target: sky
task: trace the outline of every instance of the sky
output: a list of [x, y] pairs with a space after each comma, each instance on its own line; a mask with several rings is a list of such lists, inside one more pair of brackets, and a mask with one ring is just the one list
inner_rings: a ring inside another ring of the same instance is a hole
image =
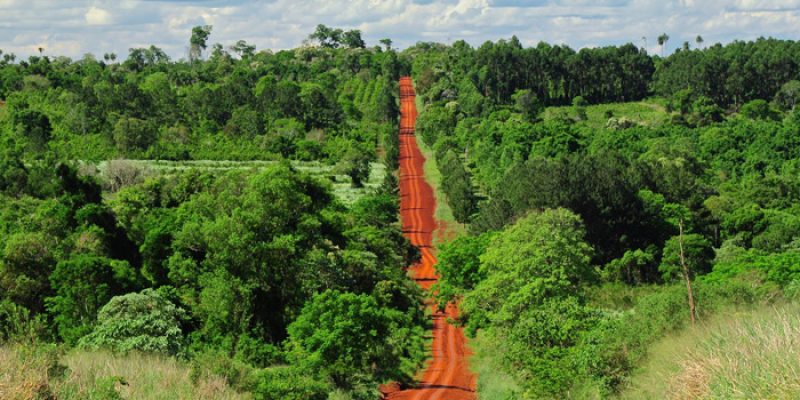
[[435, 0], [267, 0], [259, 1], [225, 0], [0, 0], [0, 49], [26, 58], [42, 46], [46, 55], [79, 58], [89, 52], [99, 57], [112, 51], [124, 59], [131, 47], [159, 46], [175, 59], [186, 57], [191, 28], [197, 25], [213, 25], [209, 44], [218, 43], [228, 46], [241, 39], [257, 46], [257, 50], [297, 48], [319, 23], [346, 29], [360, 29], [368, 45], [376, 45], [381, 38], [391, 38], [397, 48], [405, 48], [419, 41], [451, 42], [462, 39], [476, 46], [487, 40], [496, 40], [516, 35], [524, 45], [531, 46], [543, 41], [579, 48], [632, 43], [660, 54], [657, 37], [664, 32], [670, 36], [666, 53], [688, 41], [694, 46], [697, 35], [704, 37], [704, 46], [718, 42], [727, 43], [735, 39], [748, 40], [762, 36], [800, 40], [800, 0]]

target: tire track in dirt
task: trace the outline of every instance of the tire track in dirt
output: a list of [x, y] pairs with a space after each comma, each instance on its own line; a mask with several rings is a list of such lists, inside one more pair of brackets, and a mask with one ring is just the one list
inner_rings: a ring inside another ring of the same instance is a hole
[[[423, 289], [429, 290], [438, 278], [435, 268], [436, 258], [431, 248], [433, 233], [437, 226], [434, 216], [436, 202], [432, 188], [425, 179], [423, 170], [425, 159], [417, 145], [414, 133], [414, 127], [417, 115], [413, 85], [409, 77], [402, 77], [400, 81], [401, 116], [400, 121], [400, 198], [401, 222], [404, 234], [414, 245], [420, 248], [421, 258], [419, 263], [409, 267], [413, 277]], [[468, 370], [467, 358], [470, 354], [466, 347], [463, 329], [449, 324], [447, 320], [458, 317], [457, 306], [451, 305], [443, 312], [436, 311], [433, 301], [429, 300], [428, 305], [433, 311], [433, 334], [432, 357], [425, 368], [418, 377], [420, 383], [409, 389], [401, 390], [395, 385], [385, 385], [380, 388], [386, 400], [475, 400], [476, 377]]]

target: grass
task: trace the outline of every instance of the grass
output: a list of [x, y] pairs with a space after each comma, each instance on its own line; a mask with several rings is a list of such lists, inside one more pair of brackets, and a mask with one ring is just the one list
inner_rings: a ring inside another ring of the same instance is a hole
[[95, 352], [72, 350], [64, 355], [52, 345], [0, 345], [0, 398], [11, 400], [55, 398], [67, 400], [90, 399], [104, 400], [121, 398], [134, 400], [139, 399], [171, 400], [182, 399], [207, 399], [230, 400], [251, 399], [249, 395], [239, 393], [229, 387], [222, 377], [205, 377], [193, 380], [189, 367], [174, 359], [139, 354], [115, 355], [105, 352]]
[[500, 365], [500, 361], [497, 357], [498, 353], [494, 348], [491, 339], [485, 336], [485, 332], [480, 332], [476, 338], [469, 340], [468, 347], [475, 352], [469, 361], [470, 368], [477, 376], [477, 394], [479, 399], [484, 400], [511, 400], [521, 398], [522, 390], [513, 377], [504, 372]]
[[[587, 120], [579, 123], [594, 128], [600, 128], [605, 127], [608, 120], [606, 113], [610, 111], [615, 118], [626, 118], [646, 126], [658, 126], [666, 123], [669, 119], [669, 114], [662, 103], [661, 99], [647, 99], [640, 102], [616, 103], [592, 105], [586, 107], [587, 115]], [[573, 106], [561, 106], [559, 107], [548, 107], [544, 112], [542, 116], [544, 120], [551, 120], [562, 116], [571, 117], [575, 117], [575, 112]]]
[[[380, 187], [383, 182], [387, 170], [383, 163], [376, 162], [370, 163], [370, 177], [360, 189], [352, 187], [351, 180], [347, 175], [333, 173], [334, 166], [317, 161], [291, 161], [293, 167], [300, 171], [330, 182], [332, 186], [334, 194], [344, 202], [350, 204], [362, 196]], [[220, 161], [204, 160], [182, 161], [150, 160], [125, 160], [128, 162], [147, 170], [148, 174], [163, 175], [168, 175], [191, 169], [215, 172], [223, 172], [232, 170], [251, 169], [260, 170], [277, 163], [277, 161]], [[101, 174], [107, 164], [106, 160], [95, 165]]]
[[464, 226], [456, 221], [451, 208], [447, 202], [442, 187], [442, 175], [438, 167], [433, 150], [425, 144], [420, 138], [416, 138], [417, 143], [422, 153], [426, 160], [423, 167], [425, 178], [432, 188], [436, 199], [436, 203], [435, 218], [438, 224], [437, 231], [434, 235], [433, 244], [436, 247], [462, 235], [466, 234], [466, 230]]
[[[454, 217], [452, 210], [446, 200], [442, 187], [442, 175], [438, 168], [433, 149], [426, 145], [422, 139], [415, 136], [419, 148], [426, 160], [423, 168], [425, 177], [427, 181], [432, 187], [436, 201], [435, 219], [438, 223], [437, 232], [435, 232], [433, 239], [433, 245], [437, 247], [442, 244], [449, 242], [455, 238], [466, 234], [465, 226], [457, 222]], [[417, 110], [422, 110], [424, 106], [421, 102], [421, 100], [418, 96], [416, 99]]]
[[688, 329], [667, 337], [652, 347], [649, 357], [643, 366], [631, 379], [632, 384], [618, 398], [627, 399], [800, 399], [800, 304], [789, 304], [770, 307], [765, 306], [742, 310], [730, 310], [717, 316], [694, 329]]

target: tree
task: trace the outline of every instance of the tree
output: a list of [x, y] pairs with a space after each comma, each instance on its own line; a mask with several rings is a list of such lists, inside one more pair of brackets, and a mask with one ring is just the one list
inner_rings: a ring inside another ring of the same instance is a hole
[[341, 44], [343, 32], [341, 29], [335, 29], [319, 23], [313, 33], [309, 35], [309, 39], [317, 41], [322, 47], [331, 48], [338, 48]]
[[385, 38], [378, 41], [385, 46], [385, 50], [390, 52], [393, 41], [392, 40], [388, 38]]
[[392, 349], [390, 342], [393, 327], [402, 322], [403, 315], [397, 311], [380, 307], [373, 296], [329, 290], [315, 296], [306, 304], [298, 317], [288, 328], [291, 350], [291, 356], [295, 362], [313, 371], [318, 371], [330, 377], [336, 386], [343, 388], [351, 388], [361, 376], [374, 376], [379, 382], [399, 378], [402, 360], [396, 349]]
[[701, 46], [704, 41], [703, 37], [701, 35], [697, 35], [695, 39], [695, 43], [697, 44], [698, 48]]
[[437, 256], [438, 260], [436, 267], [437, 271], [440, 275], [440, 279], [437, 285], [436, 296], [440, 309], [444, 309], [447, 303], [456, 300], [475, 287], [479, 283], [484, 280], [486, 271], [480, 271], [480, 257], [485, 253], [494, 233], [485, 233], [476, 236], [462, 236], [442, 246]]
[[710, 272], [710, 262], [714, 254], [710, 244], [705, 238], [698, 234], [685, 234], [691, 215], [689, 209], [682, 205], [665, 203], [661, 212], [663, 218], [677, 229], [678, 235], [667, 240], [662, 251], [662, 259], [659, 269], [665, 281], [674, 281], [679, 275], [686, 284], [689, 311], [692, 325], [696, 324], [696, 307], [692, 282], [696, 274]]
[[156, 290], [146, 289], [138, 293], [131, 293], [121, 296], [114, 297], [99, 310], [97, 324], [90, 334], [80, 339], [79, 343], [80, 347], [93, 349], [104, 348], [117, 352], [139, 351], [173, 356], [182, 351], [185, 340], [181, 327], [187, 318], [185, 311], [178, 307]]
[[760, 120], [774, 119], [775, 117], [773, 110], [770, 108], [770, 104], [766, 101], [761, 99], [757, 99], [746, 103], [743, 105], [740, 111], [742, 116], [751, 119], [762, 119]]
[[249, 59], [255, 54], [256, 46], [248, 44], [245, 40], [240, 40], [230, 47], [231, 51], [237, 53], [241, 59]]
[[783, 110], [793, 112], [800, 101], [800, 81], [796, 80], [792, 80], [785, 83], [776, 94], [774, 100], [777, 105]]
[[575, 111], [577, 119], [580, 121], [584, 121], [588, 118], [587, 116], [586, 109], [587, 103], [585, 99], [581, 96], [576, 96], [573, 100], [573, 107]]
[[723, 118], [723, 110], [711, 99], [705, 96], [698, 96], [692, 104], [693, 113], [689, 120], [696, 126], [705, 126], [715, 122], [720, 122]]
[[371, 154], [367, 151], [354, 143], [353, 143], [344, 154], [340, 161], [337, 164], [335, 170], [350, 177], [352, 186], [357, 188], [362, 187], [364, 182], [369, 178], [370, 170], [370, 162], [372, 158]]
[[41, 112], [28, 107], [22, 108], [14, 107], [11, 112], [11, 120], [20, 136], [25, 137], [33, 150], [38, 151], [44, 150], [51, 138], [53, 129], [49, 117]]
[[51, 287], [48, 278], [56, 264], [54, 244], [43, 232], [32, 232], [30, 233], [17, 233], [5, 238], [0, 263], [0, 287], [6, 296], [15, 302], [35, 312], [43, 311], [44, 298], [51, 293]]
[[444, 177], [443, 182], [443, 187], [448, 203], [452, 207], [455, 219], [462, 224], [466, 224], [475, 212], [477, 201], [473, 192], [471, 179], [465, 167], [453, 149], [447, 149], [439, 161], [440, 169]]
[[50, 277], [50, 283], [56, 295], [46, 299], [48, 309], [53, 315], [60, 335], [67, 343], [74, 344], [83, 336], [91, 331], [92, 326], [96, 320], [98, 311], [114, 296], [121, 294], [127, 289], [132, 287], [138, 279], [135, 272], [127, 262], [89, 255], [76, 255], [68, 259], [59, 262]]
[[684, 223], [681, 219], [679, 223], [679, 235], [670, 239], [665, 245], [659, 270], [664, 274], [665, 280], [672, 279], [679, 273], [686, 285], [689, 310], [692, 326], [696, 324], [696, 307], [692, 282], [694, 276], [699, 273], [708, 272], [711, 258], [713, 254], [710, 244], [700, 235], [694, 234], [684, 235]]
[[365, 47], [365, 43], [361, 36], [361, 30], [348, 30], [343, 33], [342, 38], [342, 44], [352, 49], [363, 48]]
[[5, 140], [0, 151], [0, 191], [10, 196], [15, 197], [20, 196], [28, 190], [28, 170], [24, 164], [21, 157], [23, 151], [14, 141], [10, 140]]
[[648, 281], [649, 269], [654, 268], [655, 257], [653, 253], [656, 247], [652, 246], [644, 251], [640, 249], [626, 251], [623, 257], [613, 260], [606, 265], [602, 272], [604, 279], [611, 281], [617, 281], [632, 285], [642, 284]]
[[192, 33], [190, 38], [189, 57], [190, 61], [195, 61], [200, 59], [203, 50], [207, 49], [207, 41], [211, 33], [213, 27], [210, 25], [205, 25], [203, 26], [196, 26], [192, 28]]
[[464, 296], [463, 311], [471, 330], [491, 324], [501, 324], [511, 321], [522, 311], [541, 305], [547, 298], [578, 296], [581, 283], [593, 279], [593, 273], [589, 262], [592, 250], [584, 240], [585, 231], [580, 217], [565, 209], [549, 209], [539, 212], [532, 212], [493, 237], [481, 259], [479, 272], [487, 277]]
[[126, 153], [139, 150], [145, 150], [156, 141], [156, 135], [157, 133], [149, 121], [136, 118], [122, 116], [114, 126], [113, 137], [117, 147], [121, 152]]
[[525, 116], [528, 121], [535, 122], [539, 115], [544, 109], [542, 104], [530, 90], [524, 89], [526, 90], [517, 90], [512, 97], [516, 110]]
[[666, 33], [661, 33], [663, 34], [659, 35], [657, 40], [662, 52], [662, 57], [664, 56], [664, 52], [666, 45], [670, 38]]

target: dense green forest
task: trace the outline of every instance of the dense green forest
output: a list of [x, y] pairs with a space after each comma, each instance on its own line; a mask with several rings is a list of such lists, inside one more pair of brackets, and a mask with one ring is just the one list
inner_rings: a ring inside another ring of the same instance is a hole
[[[318, 161], [326, 173], [347, 177], [353, 187], [363, 186], [373, 161], [383, 162], [390, 172], [398, 166], [396, 84], [402, 66], [395, 51], [383, 47], [365, 48], [357, 31], [344, 32], [345, 39], [328, 40], [342, 31], [319, 29], [313, 38], [322, 44], [279, 53], [259, 52], [243, 41], [228, 48], [215, 44], [207, 58], [200, 58], [212, 27], [197, 27], [192, 37], [193, 60], [172, 62], [159, 48], [132, 49], [126, 60], [118, 64], [110, 54], [101, 62], [89, 56], [77, 61], [37, 56], [17, 63], [8, 55], [0, 69], [3, 100], [0, 194], [0, 336], [1, 340], [61, 343], [72, 348], [154, 353], [191, 361], [198, 377], [208, 371], [224, 377], [229, 387], [266, 399], [323, 399], [336, 390], [356, 398], [375, 398], [378, 384], [390, 380], [409, 381], [423, 359], [425, 317], [421, 292], [403, 271], [418, 255], [399, 231], [395, 176], [387, 173], [383, 184], [346, 203], [334, 195], [330, 181], [295, 166], [301, 161]], [[266, 160], [272, 163], [233, 163], [221, 168], [178, 168], [162, 173], [122, 159]], [[79, 391], [70, 396], [81, 399], [100, 394]], [[99, 172], [96, 164], [110, 159]]]
[[[652, 56], [633, 45], [581, 49], [545, 44], [524, 48], [516, 38], [481, 45], [422, 43], [397, 52], [388, 38], [369, 48], [358, 32], [319, 26], [304, 46], [292, 50], [260, 51], [247, 42], [209, 45], [213, 27], [197, 26], [189, 39], [190, 59], [172, 60], [159, 47], [132, 48], [123, 62], [114, 54], [75, 60], [41, 55], [18, 61], [12, 53], [0, 55], [0, 361], [37, 367], [1, 377], [0, 390], [22, 381], [41, 398], [115, 398], [123, 377], [105, 376], [75, 384], [61, 360], [81, 361], [74, 350], [153, 355], [187, 365], [196, 388], [218, 377], [231, 392], [263, 399], [377, 399], [379, 384], [393, 380], [409, 384], [426, 356], [428, 318], [423, 293], [404, 271], [419, 255], [400, 232], [397, 195], [398, 137], [397, 78], [409, 73], [415, 80], [420, 108], [417, 137], [433, 150], [443, 178], [443, 198], [469, 233], [440, 248], [438, 303], [461, 302], [461, 322], [512, 383], [503, 398], [607, 398], [625, 392], [656, 341], [733, 307], [789, 301], [800, 293], [800, 109], [800, 42], [768, 39], [691, 49], [688, 44], [667, 57]], [[187, 167], [159, 172], [121, 159], [180, 161]], [[386, 165], [385, 180], [376, 188], [362, 188], [375, 162]], [[359, 192], [347, 201], [335, 195], [332, 184], [343, 176]], [[195, 168], [203, 159], [230, 162], [221, 168]], [[319, 175], [300, 168], [305, 161], [321, 166]], [[643, 119], [641, 108], [657, 116]]]
[[[517, 383], [501, 396], [528, 398], [607, 398], [631, 385], [631, 376], [647, 357], [649, 347], [666, 335], [734, 307], [794, 298], [800, 271], [800, 210], [797, 205], [800, 198], [800, 134], [798, 42], [767, 39], [692, 50], [686, 46], [667, 58], [650, 57], [632, 47], [573, 50], [545, 45], [525, 49], [514, 39], [473, 48], [460, 41], [451, 46], [421, 44], [408, 49], [423, 106], [418, 122], [418, 135], [433, 150], [443, 177], [442, 191], [457, 220], [471, 232], [440, 249], [439, 304], [460, 300], [463, 325], [497, 356], [495, 362]], [[642, 117], [642, 107], [659, 117]], [[629, 101], [611, 108], [601, 103]]]

